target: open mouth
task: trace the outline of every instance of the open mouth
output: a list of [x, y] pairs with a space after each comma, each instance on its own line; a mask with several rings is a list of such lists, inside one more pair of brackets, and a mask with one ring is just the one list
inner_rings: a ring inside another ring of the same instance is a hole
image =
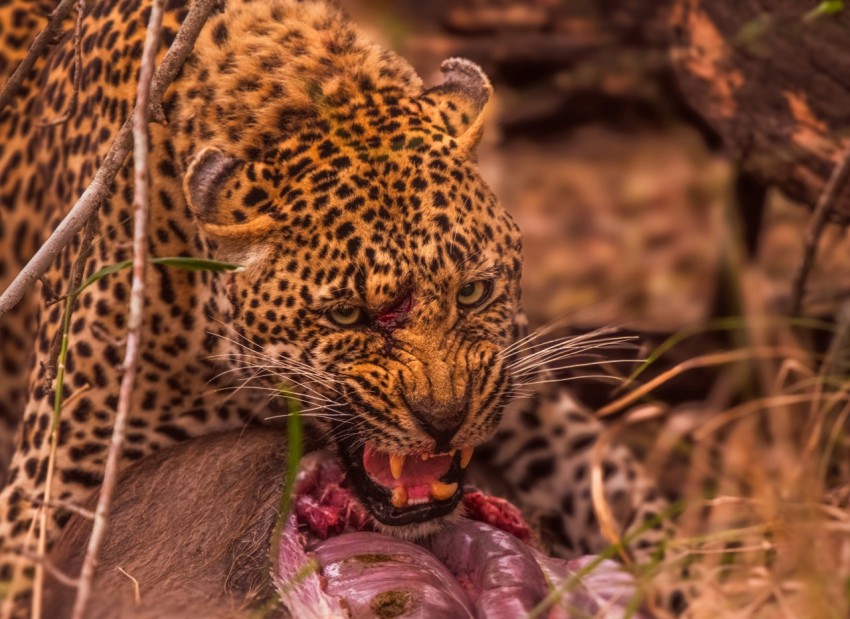
[[345, 461], [349, 479], [359, 499], [377, 520], [383, 524], [399, 526], [424, 522], [451, 514], [461, 501], [465, 469], [471, 460], [473, 448], [469, 447], [442, 454], [421, 453], [393, 454], [381, 451], [370, 444], [352, 449], [341, 448], [341, 455]]

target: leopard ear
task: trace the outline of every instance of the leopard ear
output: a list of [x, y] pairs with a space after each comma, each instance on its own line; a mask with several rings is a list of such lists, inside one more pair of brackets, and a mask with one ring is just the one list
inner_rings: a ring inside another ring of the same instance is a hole
[[455, 137], [461, 150], [472, 156], [483, 132], [484, 117], [482, 113], [492, 94], [492, 85], [481, 67], [469, 60], [461, 58], [449, 58], [441, 64], [445, 82], [424, 92], [424, 98], [435, 105], [449, 133]]
[[189, 207], [203, 225], [223, 223], [222, 200], [226, 184], [238, 171], [245, 164], [214, 147], [205, 147], [192, 158], [184, 179], [184, 191]]
[[272, 229], [274, 221], [267, 215], [245, 207], [243, 184], [240, 180], [249, 164], [233, 157], [214, 147], [205, 147], [192, 158], [183, 181], [184, 194], [188, 205], [208, 240], [214, 242], [216, 258], [244, 263], [251, 260], [260, 239]]

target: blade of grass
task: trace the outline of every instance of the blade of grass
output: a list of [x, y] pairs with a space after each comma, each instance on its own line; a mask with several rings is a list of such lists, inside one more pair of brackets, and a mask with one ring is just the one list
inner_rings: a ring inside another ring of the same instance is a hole
[[278, 548], [280, 543], [280, 539], [290, 514], [295, 481], [302, 456], [302, 436], [301, 405], [297, 398], [286, 387], [282, 387], [281, 392], [287, 401], [288, 412], [287, 421], [287, 467], [285, 473], [282, 493], [280, 498], [278, 519], [270, 541], [270, 550], [273, 565], [277, 565]]
[[[53, 385], [54, 391], [54, 403], [49, 432], [49, 451], [44, 490], [42, 495], [43, 503], [38, 513], [39, 528], [38, 532], [37, 555], [46, 561], [47, 549], [47, 534], [48, 518], [47, 513], [52, 500], [52, 482], [55, 472], [59, 430], [64, 396], [64, 380], [69, 340], [71, 314], [79, 293], [73, 292], [66, 297], [61, 330], [61, 342], [57, 361], [56, 374]], [[90, 253], [96, 225], [95, 214], [86, 222], [83, 234], [79, 258], [75, 261], [72, 277], [69, 283], [70, 289], [78, 285], [83, 276]], [[33, 587], [33, 600], [31, 608], [31, 618], [38, 619], [42, 616], [42, 599], [45, 582], [45, 571], [43, 563], [37, 563]]]
[[284, 489], [280, 504], [282, 517], [286, 518], [290, 513], [295, 480], [301, 460], [303, 447], [302, 440], [301, 406], [298, 400], [291, 394], [286, 395], [289, 414], [287, 421], [287, 437], [289, 450], [288, 452], [286, 478], [284, 482]]
[[[154, 264], [170, 266], [184, 270], [197, 271], [226, 272], [238, 272], [244, 267], [240, 265], [208, 259], [189, 257], [159, 257], [148, 259], [148, 264]], [[78, 294], [89, 286], [106, 277], [132, 266], [132, 260], [126, 260], [107, 266], [92, 274], [73, 294]]]
[[811, 21], [823, 16], [836, 14], [842, 12], [845, 8], [844, 0], [823, 0], [818, 6], [806, 13], [803, 17], [803, 21]]
[[[287, 401], [288, 414], [287, 419], [287, 463], [281, 496], [278, 508], [278, 516], [270, 539], [269, 550], [270, 565], [274, 567], [269, 573], [279, 573], [279, 553], [280, 541], [291, 511], [294, 486], [303, 451], [302, 434], [301, 405], [299, 401], [285, 385], [280, 385], [280, 392]], [[252, 619], [261, 619], [266, 617], [270, 614], [276, 614], [280, 603], [279, 596], [275, 596], [252, 613]], [[318, 569], [318, 563], [309, 562], [302, 566], [291, 581], [287, 583], [287, 587], [294, 588], [304, 579]]]

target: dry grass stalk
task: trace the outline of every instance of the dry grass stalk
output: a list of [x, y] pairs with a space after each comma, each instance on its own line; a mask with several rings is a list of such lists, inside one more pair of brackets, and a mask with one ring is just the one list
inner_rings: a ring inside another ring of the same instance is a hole
[[648, 406], [633, 410], [627, 417], [602, 431], [591, 452], [590, 472], [591, 486], [591, 498], [593, 506], [602, 534], [609, 543], [620, 547], [618, 552], [622, 558], [628, 565], [632, 562], [626, 548], [621, 547], [622, 541], [622, 533], [605, 495], [603, 460], [604, 455], [621, 431], [628, 425], [644, 422], [662, 415], [666, 410], [659, 407]]
[[[719, 469], [711, 475], [717, 482], [715, 499], [704, 500], [706, 471], [695, 472], [688, 486], [690, 530], [702, 534], [697, 538], [681, 540], [694, 545], [690, 552], [701, 555], [700, 588], [711, 593], [694, 612], [695, 617], [713, 616], [766, 617], [840, 616], [846, 607], [842, 579], [849, 574], [840, 557], [847, 553], [846, 541], [839, 541], [841, 523], [820, 501], [825, 482], [825, 463], [831, 449], [829, 444], [844, 426], [850, 409], [846, 404], [847, 385], [825, 392], [823, 380], [816, 380], [798, 394], [771, 390], [767, 396], [744, 399], [743, 403], [717, 413], [695, 432], [696, 450], [709, 462], [708, 451], [719, 450]], [[786, 412], [789, 423], [773, 424], [774, 411]], [[706, 520], [701, 506], [711, 506]], [[812, 462], [813, 453], [821, 457], [821, 462]], [[827, 437], [822, 430], [825, 426], [833, 431]], [[846, 522], [847, 514], [838, 513]]]
[[83, 619], [90, 594], [96, 563], [108, 524], [108, 515], [117, 478], [127, 421], [129, 415], [137, 368], [145, 305], [145, 277], [147, 262], [147, 227], [149, 216], [148, 126], [150, 115], [151, 88], [157, 52], [160, 46], [164, 0], [154, 0], [151, 10], [143, 49], [136, 93], [135, 111], [132, 118], [134, 173], [134, 187], [133, 208], [134, 216], [133, 259], [127, 341], [123, 363], [123, 372], [111, 441], [107, 455], [103, 480], [96, 507], [93, 527], [81, 570], [77, 594], [72, 614], [72, 619]]
[[132, 581], [134, 590], [134, 601], [136, 606], [141, 606], [141, 596], [140, 585], [139, 581], [119, 566], [118, 571]]
[[799, 356], [806, 352], [802, 349], [790, 347], [779, 347], [775, 346], [767, 348], [749, 348], [702, 355], [682, 362], [617, 400], [599, 409], [596, 414], [600, 417], [609, 416], [636, 402], [663, 384], [682, 374], [691, 370], [762, 358], [778, 358]]
[[[780, 319], [764, 321], [765, 306], [747, 303], [743, 312], [747, 338], [740, 349], [693, 357], [601, 409], [603, 415], [622, 411], [684, 372], [707, 367], [728, 366], [716, 384], [723, 387], [721, 395], [675, 409], [649, 404], [615, 422], [600, 439], [600, 445], [610, 444], [626, 425], [643, 418], [663, 415], [670, 429], [661, 433], [646, 464], [657, 473], [673, 458], [686, 456], [689, 462], [687, 479], [674, 487], [683, 494], [687, 509], [679, 520], [679, 535], [668, 546], [668, 556], [643, 578], [650, 584], [673, 566], [689, 564], [690, 579], [702, 594], [689, 611], [689, 617], [735, 616], [743, 619], [777, 617], [841, 617], [847, 611], [848, 601], [843, 583], [850, 581], [850, 518], [846, 511], [824, 504], [822, 495], [829, 482], [828, 467], [847, 445], [842, 441], [850, 412], [847, 396], [850, 386], [843, 363], [847, 327], [841, 319], [828, 354], [820, 355], [802, 341], [797, 322]], [[622, 535], [615, 527], [603, 492], [599, 457], [594, 453], [591, 475], [594, 507], [606, 538], [615, 543]]]
[[59, 582], [64, 585], [70, 587], [76, 587], [78, 584], [78, 580], [66, 574], [51, 563], [47, 557], [30, 551], [26, 548], [23, 548], [19, 551], [21, 556], [32, 562], [37, 566], [47, 572]]

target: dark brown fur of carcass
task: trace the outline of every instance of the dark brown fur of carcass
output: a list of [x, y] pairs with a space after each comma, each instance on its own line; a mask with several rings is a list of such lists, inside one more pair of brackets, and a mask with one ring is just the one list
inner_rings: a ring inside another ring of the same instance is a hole
[[[126, 469], [119, 481], [94, 583], [93, 594], [86, 616], [91, 619], [131, 618], [136, 619], [218, 618], [248, 617], [275, 596], [270, 580], [269, 540], [276, 518], [285, 464], [285, 436], [274, 430], [251, 429], [203, 437], [163, 450]], [[64, 529], [50, 558], [66, 574], [78, 575], [91, 529], [91, 522], [75, 515]], [[56, 619], [69, 616], [76, 590], [51, 580], [47, 589], [45, 616]], [[142, 605], [135, 604], [134, 583], [120, 568], [139, 582]], [[270, 618], [286, 616], [281, 608], [263, 615]], [[95, 497], [88, 504], [93, 508]]]

